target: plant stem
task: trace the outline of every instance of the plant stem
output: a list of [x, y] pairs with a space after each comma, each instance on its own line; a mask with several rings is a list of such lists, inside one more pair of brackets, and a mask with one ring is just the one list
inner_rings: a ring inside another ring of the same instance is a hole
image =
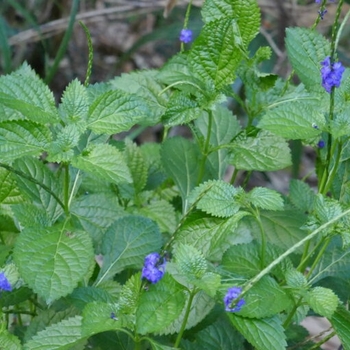
[[203, 154], [200, 165], [198, 179], [197, 184], [200, 184], [202, 181], [204, 175], [206, 162], [209, 152], [210, 139], [212, 126], [213, 122], [213, 118], [212, 111], [209, 111], [208, 114], [208, 126], [206, 138], [204, 147]]
[[186, 309], [186, 310], [182, 324], [179, 332], [174, 345], [175, 348], [178, 348], [179, 345], [183, 335], [188, 319], [190, 313], [193, 300], [198, 290], [194, 289], [190, 292], [188, 303]]
[[261, 221], [260, 214], [258, 210], [254, 210], [253, 213], [254, 216], [257, 222], [260, 229], [261, 237], [261, 246], [260, 261], [260, 265], [261, 269], [263, 269], [265, 265], [265, 260], [266, 242], [266, 236], [264, 228]]
[[316, 267], [323, 255], [330, 242], [330, 237], [327, 237], [323, 240], [322, 241], [324, 242], [322, 247], [313, 263], [308, 272], [306, 276], [306, 278], [308, 278]]
[[289, 255], [305, 244], [307, 242], [317, 236], [318, 234], [329, 226], [336, 222], [343, 217], [350, 214], [350, 209], [345, 211], [319, 227], [307, 236], [295, 244], [290, 248], [273, 261], [264, 269], [258, 274], [249, 281], [247, 283], [243, 289], [241, 296], [242, 296], [254, 285], [263, 277], [266, 275], [277, 265]]
[[64, 164], [64, 210], [67, 217], [69, 213], [69, 187], [70, 181], [69, 170], [69, 166], [68, 164]]

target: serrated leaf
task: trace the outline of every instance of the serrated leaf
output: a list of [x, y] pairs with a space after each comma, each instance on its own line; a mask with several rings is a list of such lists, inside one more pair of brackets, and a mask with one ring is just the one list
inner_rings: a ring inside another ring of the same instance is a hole
[[36, 204], [25, 202], [27, 203], [20, 203], [12, 206], [12, 210], [15, 217], [22, 226], [23, 227], [37, 225], [44, 227], [48, 227], [52, 225], [52, 221], [47, 214], [44, 208], [40, 207]]
[[204, 2], [203, 7], [201, 12], [203, 20], [206, 23], [210, 22], [214, 20], [219, 20], [225, 18], [234, 18], [237, 22], [241, 36], [245, 45], [248, 45], [253, 38], [258, 34], [260, 26], [260, 11], [256, 1], [252, 0], [241, 1], [239, 0], [213, 0]]
[[[47, 166], [37, 159], [30, 157], [26, 157], [21, 159], [16, 160], [13, 165], [14, 169], [25, 175], [15, 174], [17, 184], [22, 193], [28, 197], [33, 202], [38, 205], [42, 209], [44, 209], [51, 223], [55, 222], [63, 212], [62, 205], [57, 201], [63, 197], [62, 193], [61, 182], [58, 178]], [[45, 189], [37, 184], [38, 183], [43, 184], [55, 194], [56, 198]], [[29, 181], [25, 176], [29, 176], [36, 181]]]
[[291, 179], [289, 191], [289, 198], [292, 203], [295, 207], [303, 212], [312, 212], [314, 204], [316, 197], [315, 192], [311, 189], [309, 185], [304, 182], [295, 179]]
[[302, 82], [307, 87], [308, 91], [325, 92], [325, 91], [321, 84], [321, 75], [320, 71], [321, 67], [321, 63], [326, 57], [330, 55], [330, 42], [323, 36], [316, 31], [308, 28], [297, 28], [287, 28], [286, 33], [286, 45], [288, 56], [293, 68]]
[[221, 284], [221, 275], [210, 272], [205, 272], [203, 276], [199, 279], [195, 279], [195, 280], [191, 279], [191, 284], [192, 284], [210, 296], [214, 298]]
[[136, 315], [136, 325], [138, 333], [143, 334], [163, 331], [168, 326], [179, 316], [185, 305], [186, 299], [183, 288], [169, 274], [165, 274], [161, 281], [154, 285], [152, 285], [149, 291], [143, 293], [140, 299]]
[[72, 346], [76, 344], [83, 338], [81, 330], [82, 320], [82, 316], [75, 316], [75, 317], [64, 320], [56, 324], [51, 326], [40, 332], [29, 341], [25, 343], [23, 349], [26, 350], [45, 350], [49, 349], [54, 350], [69, 350]]
[[194, 100], [184, 92], [176, 91], [171, 96], [167, 105], [166, 111], [162, 117], [162, 121], [164, 122], [166, 126], [173, 126], [182, 124], [186, 124], [193, 120], [194, 120], [201, 116], [203, 112], [198, 102]]
[[308, 291], [305, 298], [309, 305], [315, 312], [324, 317], [331, 318], [337, 307], [339, 303], [339, 299], [338, 298], [331, 289], [326, 288], [322, 287], [316, 287]]
[[60, 113], [61, 117], [65, 122], [69, 124], [73, 124], [77, 123], [82, 120], [86, 120], [88, 115], [88, 110], [89, 104], [87, 92], [85, 87], [75, 78], [66, 88], [63, 94], [59, 108]]
[[5, 169], [0, 167], [0, 203], [3, 204], [13, 204], [20, 203], [24, 200], [18, 188], [14, 177], [12, 173], [9, 171]]
[[114, 183], [127, 182], [131, 182], [131, 175], [124, 158], [121, 152], [114, 147], [107, 144], [97, 144], [92, 146], [87, 150], [86, 150], [80, 155], [72, 159], [72, 165], [77, 168], [92, 174], [102, 180]]
[[22, 350], [22, 346], [20, 340], [14, 335], [10, 333], [6, 330], [2, 330], [0, 334], [0, 350]]
[[148, 168], [147, 164], [143, 157], [142, 153], [139, 147], [134, 143], [130, 142], [127, 140], [125, 141], [126, 147], [124, 153], [125, 158], [132, 177], [133, 186], [136, 194], [139, 194], [144, 188], [147, 182]]
[[210, 326], [201, 331], [196, 334], [196, 339], [195, 343], [198, 349], [223, 350], [244, 350], [244, 340], [242, 336], [234, 329], [228, 321], [226, 317], [219, 317], [217, 321]]
[[191, 193], [189, 197], [189, 203], [196, 203], [196, 207], [201, 210], [211, 215], [219, 217], [229, 217], [237, 213], [240, 208], [240, 203], [236, 200], [242, 190], [234, 187], [230, 184], [221, 180], [212, 180], [204, 183], [195, 188]]
[[50, 130], [45, 126], [28, 121], [22, 120], [17, 121], [0, 122], [0, 161], [7, 163], [14, 161], [15, 159], [30, 155], [35, 156], [39, 156], [48, 146], [51, 141], [52, 136]]
[[[211, 311], [215, 304], [215, 300], [203, 291], [199, 291], [194, 297], [192, 303], [189, 315], [187, 320], [185, 329], [189, 329], [193, 327], [203, 320]], [[181, 312], [177, 319], [176, 319], [166, 328], [159, 332], [161, 334], [171, 334], [179, 332], [183, 323], [184, 317], [186, 312], [186, 308], [188, 301], [189, 295], [190, 294], [186, 293], [187, 295], [185, 303]]]
[[195, 186], [198, 175], [198, 168], [197, 164], [199, 153], [194, 144], [188, 140], [178, 137], [167, 139], [163, 144], [161, 150], [162, 165], [168, 175], [173, 179], [181, 194], [183, 203], [183, 212], [186, 212], [188, 208], [188, 200], [187, 198], [190, 192]]
[[162, 243], [162, 239], [157, 225], [149, 219], [138, 216], [130, 215], [117, 220], [109, 227], [104, 236], [102, 244], [103, 264], [100, 271], [97, 284], [104, 280], [112, 277], [127, 267], [141, 268], [145, 256], [160, 249]]
[[271, 132], [282, 137], [295, 140], [300, 139], [307, 139], [316, 137], [321, 134], [321, 130], [313, 127], [313, 123], [320, 128], [324, 127], [325, 121], [323, 110], [315, 109], [313, 103], [308, 103], [305, 101], [298, 101], [298, 103], [292, 102], [282, 104], [276, 108], [268, 110], [266, 114], [263, 115], [257, 126], [257, 127]]
[[339, 305], [337, 309], [333, 314], [330, 320], [331, 323], [333, 327], [341, 341], [343, 346], [343, 350], [350, 350], [350, 335], [349, 331], [350, 327], [350, 312], [344, 308], [344, 306]]
[[280, 287], [276, 280], [269, 276], [265, 276], [249, 290], [244, 297], [246, 303], [239, 312], [240, 316], [260, 319], [273, 316], [287, 309], [293, 305], [292, 301], [289, 297], [285, 290]]
[[305, 276], [300, 272], [294, 269], [291, 269], [287, 271], [285, 275], [287, 285], [292, 288], [301, 289], [303, 289], [307, 287], [307, 280]]
[[136, 94], [140, 97], [142, 97], [152, 111], [152, 113], [159, 117], [164, 113], [166, 102], [167, 104], [167, 96], [165, 93], [161, 93], [163, 88], [157, 81], [159, 73], [158, 70], [143, 70], [141, 71], [136, 71], [125, 74], [125, 73], [120, 76], [113, 79], [108, 82], [113, 88], [117, 89], [122, 90], [128, 93]]
[[70, 124], [60, 130], [56, 136], [56, 139], [51, 143], [47, 149], [48, 155], [47, 160], [51, 162], [69, 162], [73, 158], [74, 154], [74, 148], [78, 145], [80, 137], [83, 131], [78, 129], [80, 128], [73, 124]]
[[330, 127], [331, 131], [330, 132], [335, 139], [338, 139], [343, 136], [350, 134], [350, 127], [348, 121], [348, 117], [350, 110], [349, 106], [347, 108], [340, 113], [335, 115], [334, 120], [330, 120]]
[[[226, 17], [223, 18], [212, 20], [204, 26], [199, 36], [194, 43], [189, 54], [189, 62], [193, 69], [202, 79], [212, 81], [217, 89], [233, 82], [235, 78], [237, 69], [243, 57], [242, 50], [244, 44], [239, 42], [240, 38], [238, 25], [236, 21]], [[237, 45], [234, 44], [238, 41]]]
[[256, 187], [251, 191], [250, 191], [247, 197], [251, 204], [256, 207], [267, 210], [271, 210], [275, 211], [279, 210], [283, 210], [284, 204], [282, 196], [277, 192], [273, 190], [267, 188], [261, 187]]
[[261, 319], [250, 319], [237, 316], [232, 314], [228, 314], [230, 320], [236, 329], [255, 347], [260, 350], [285, 350], [287, 345], [281, 319], [277, 316], [269, 318]]
[[72, 232], [66, 229], [58, 227], [45, 228], [44, 227], [33, 227], [25, 228], [21, 233], [16, 242], [14, 253], [15, 260], [22, 277], [31, 288], [49, 303], [57, 299], [70, 293], [85, 276], [89, 269], [93, 258], [93, 251], [90, 237], [84, 232], [76, 231]]
[[272, 134], [266, 131], [260, 131], [256, 137], [248, 137], [244, 139], [235, 141], [231, 145], [232, 150], [229, 162], [240, 170], [273, 171], [285, 168], [291, 164], [291, 159], [290, 150], [286, 141], [280, 137]]
[[184, 274], [189, 280], [194, 279], [200, 279], [204, 274], [207, 270], [207, 263], [204, 257], [198, 250], [191, 246], [183, 244], [177, 244], [176, 246], [174, 256], [175, 254], [176, 263], [178, 267], [180, 272]]
[[179, 242], [191, 245], [202, 252], [207, 259], [214, 261], [220, 261], [224, 252], [231, 246], [237, 244], [250, 242], [252, 238], [249, 234], [241, 234], [236, 230], [238, 223], [247, 213], [243, 212], [239, 212], [228, 219], [222, 219], [210, 217], [204, 217], [201, 215], [191, 215], [188, 219], [179, 229], [175, 237], [175, 243]]
[[119, 317], [116, 316], [112, 318], [111, 313], [115, 314], [115, 310], [116, 308], [113, 304], [109, 304], [101, 302], [94, 302], [86, 305], [83, 311], [82, 329], [82, 333], [83, 337], [89, 337], [95, 334], [111, 330], [115, 331], [122, 328], [122, 322]]
[[119, 304], [121, 313], [134, 315], [136, 313], [137, 307], [139, 303], [139, 299], [142, 292], [142, 283], [141, 274], [140, 272], [132, 276], [131, 276], [123, 286], [120, 293]]
[[177, 223], [175, 210], [173, 206], [169, 202], [165, 200], [154, 200], [142, 207], [139, 211], [140, 214], [153, 220], [158, 224], [161, 232], [166, 232], [171, 233], [175, 231]]
[[0, 101], [2, 99], [0, 106], [0, 120], [7, 120], [22, 119], [25, 117], [34, 122], [42, 123], [44, 124], [58, 120], [54, 96], [47, 86], [31, 68], [25, 62], [17, 71], [13, 72], [9, 75], [4, 75], [0, 77]]
[[146, 337], [144, 338], [147, 339], [151, 346], [153, 350], [176, 350], [176, 348], [172, 347], [166, 346], [157, 342], [150, 338]]
[[118, 218], [127, 215], [119, 205], [118, 198], [110, 193], [93, 193], [74, 199], [71, 206], [71, 213], [74, 219], [78, 221], [85, 231], [89, 233], [97, 247], [101, 244], [102, 236], [111, 224]]
[[129, 130], [133, 126], [137, 124], [148, 125], [157, 124], [159, 118], [155, 118], [149, 107], [143, 98], [139, 97], [135, 94], [130, 94], [120, 90], [115, 90], [113, 91], [107, 91], [98, 97], [89, 108], [88, 127], [89, 129], [98, 134], [111, 134]]

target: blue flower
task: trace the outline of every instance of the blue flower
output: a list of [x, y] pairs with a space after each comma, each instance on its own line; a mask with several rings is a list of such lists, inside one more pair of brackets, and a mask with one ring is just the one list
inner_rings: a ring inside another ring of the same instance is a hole
[[339, 87], [341, 82], [343, 71], [344, 73], [345, 69], [342, 65], [341, 62], [337, 62], [331, 63], [330, 58], [328, 55], [321, 63], [322, 67], [321, 69], [322, 85], [328, 93], [330, 93], [332, 89], [333, 85], [335, 87]]
[[240, 311], [243, 305], [245, 305], [245, 300], [243, 299], [239, 299], [232, 308], [231, 306], [232, 302], [236, 300], [240, 295], [242, 291], [242, 288], [238, 287], [233, 287], [228, 289], [227, 293], [224, 298], [225, 310], [229, 312], [236, 312]]
[[165, 268], [166, 262], [165, 258], [162, 259], [158, 253], [151, 253], [145, 257], [144, 264], [141, 277], [146, 279], [150, 282], [153, 283], [157, 283], [163, 276], [165, 272]]
[[324, 140], [320, 140], [317, 145], [319, 148], [324, 148], [325, 146], [325, 141]]
[[184, 43], [188, 43], [192, 41], [193, 37], [193, 34], [191, 30], [189, 29], [182, 29], [180, 33], [179, 40]]
[[0, 275], [0, 291], [11, 291], [12, 289], [12, 287], [10, 283], [3, 272], [1, 272]]

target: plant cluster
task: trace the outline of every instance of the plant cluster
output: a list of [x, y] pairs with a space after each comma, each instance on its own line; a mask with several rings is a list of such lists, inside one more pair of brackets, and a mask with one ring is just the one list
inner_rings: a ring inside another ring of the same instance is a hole
[[[26, 63], [10, 74], [0, 77], [0, 347], [9, 350], [45, 350], [64, 349], [243, 350], [317, 349], [326, 339], [316, 344], [307, 340], [307, 331], [299, 324], [309, 315], [326, 316], [346, 350], [350, 349], [350, 313], [347, 308], [350, 295], [350, 122], [350, 72], [337, 58], [337, 48], [344, 22], [339, 21], [343, 0], [338, 1], [331, 38], [327, 39], [316, 31], [317, 25], [325, 14], [326, 0], [322, 3], [313, 28], [288, 28], [286, 32], [287, 55], [293, 71], [288, 79], [260, 71], [261, 63], [270, 58], [270, 47], [261, 47], [253, 53], [250, 46], [260, 29], [260, 11], [256, 0], [205, 0], [202, 10], [203, 29], [195, 40], [188, 24], [191, 2], [187, 10], [184, 28], [180, 34], [181, 50], [160, 69], [131, 72], [101, 83], [90, 85], [91, 57], [85, 84], [75, 79], [67, 86], [58, 105], [48, 87]], [[311, 189], [306, 179], [291, 179], [288, 194], [266, 187], [246, 188], [251, 172], [267, 173], [292, 166], [291, 139], [315, 149], [318, 186]], [[135, 144], [131, 133], [120, 141], [112, 136], [136, 127], [153, 126], [161, 123], [164, 129], [162, 143]], [[171, 137], [169, 131], [179, 125], [187, 125], [193, 138]], [[236, 103], [245, 116], [239, 120], [230, 110], [228, 100]], [[246, 177], [242, 186], [237, 185], [237, 173], [243, 170]], [[234, 82], [242, 83], [244, 94], [237, 93]], [[230, 166], [235, 167], [231, 179], [225, 177]], [[291, 82], [296, 75], [301, 83]]]

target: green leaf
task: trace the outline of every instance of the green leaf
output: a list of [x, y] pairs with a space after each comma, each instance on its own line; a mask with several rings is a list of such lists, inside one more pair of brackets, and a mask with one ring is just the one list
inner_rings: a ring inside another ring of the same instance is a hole
[[349, 106], [347, 108], [340, 113], [335, 114], [334, 120], [331, 120], [330, 123], [331, 133], [335, 139], [338, 139], [350, 133], [350, 126], [348, 122], [348, 117], [350, 110]]
[[189, 280], [194, 279], [201, 279], [207, 270], [207, 263], [204, 257], [198, 250], [191, 246], [183, 244], [177, 244], [175, 248], [175, 253], [174, 253], [176, 261], [177, 267], [179, 268], [180, 272], [184, 274]]
[[339, 305], [337, 309], [333, 314], [333, 315], [330, 319], [330, 321], [333, 327], [336, 332], [342, 343], [343, 347], [344, 350], [350, 350], [350, 335], [349, 331], [350, 327], [350, 312], [344, 308], [344, 306]]
[[197, 74], [204, 80], [212, 81], [217, 89], [233, 82], [236, 76], [236, 71], [243, 57], [242, 48], [243, 43], [238, 42], [238, 46], [234, 43], [242, 38], [238, 37], [239, 29], [236, 21], [228, 18], [222, 18], [211, 21], [204, 26], [199, 36], [194, 42], [189, 55], [189, 62]]
[[18, 158], [29, 155], [38, 156], [47, 148], [52, 138], [50, 130], [45, 126], [28, 121], [21, 120], [19, 121], [9, 121], [0, 123], [0, 160], [3, 162], [8, 163], [13, 161]]
[[151, 345], [153, 350], [175, 350], [177, 349], [172, 347], [166, 346], [157, 342], [150, 338], [146, 337], [144, 338], [147, 339], [150, 344]]
[[31, 121], [45, 124], [51, 122], [58, 120], [57, 115], [57, 111], [55, 105], [55, 100], [53, 94], [48, 87], [30, 67], [25, 63], [16, 71], [8, 75], [4, 75], [0, 77], [0, 120], [8, 120], [28, 118]]
[[71, 214], [74, 220], [77, 220], [84, 230], [89, 233], [94, 242], [98, 247], [101, 243], [102, 237], [108, 228], [116, 219], [126, 215], [125, 211], [120, 206], [117, 197], [110, 193], [97, 193], [95, 194], [90, 194], [82, 196], [73, 200], [71, 206]]
[[285, 350], [287, 345], [281, 319], [277, 316], [269, 318], [261, 319], [251, 319], [240, 317], [232, 314], [228, 314], [230, 320], [236, 329], [255, 347], [260, 350]]
[[22, 226], [22, 227], [38, 225], [44, 227], [48, 227], [52, 225], [52, 221], [49, 217], [44, 208], [40, 207], [36, 204], [25, 202], [27, 203], [20, 203], [12, 206], [12, 210], [15, 217]]
[[161, 150], [161, 157], [163, 166], [168, 176], [172, 178], [179, 189], [182, 197], [183, 205], [183, 212], [188, 211], [188, 200], [187, 198], [190, 192], [196, 185], [198, 174], [198, 167], [197, 165], [199, 153], [192, 142], [183, 138], [177, 137], [167, 139], [163, 144]]
[[173, 126], [182, 124], [186, 124], [193, 120], [194, 120], [201, 116], [203, 112], [198, 102], [194, 100], [189, 96], [185, 93], [179, 91], [175, 91], [171, 96], [165, 112], [162, 119], [166, 126]]
[[18, 187], [16, 183], [15, 178], [11, 172], [5, 169], [0, 167], [0, 203], [3, 204], [12, 204], [21, 203], [23, 200], [23, 198]]
[[271, 276], [265, 276], [251, 288], [244, 297], [246, 304], [244, 305], [239, 313], [240, 316], [251, 318], [256, 318], [260, 319], [273, 316], [293, 306], [292, 301], [287, 294]]
[[46, 349], [55, 350], [69, 350], [83, 338], [81, 330], [82, 318], [81, 316], [77, 316], [62, 321], [56, 324], [51, 326], [40, 332], [35, 336], [31, 340], [24, 344], [23, 350], [48, 350]]
[[136, 312], [139, 303], [139, 299], [142, 292], [142, 285], [141, 272], [131, 276], [123, 286], [120, 293], [119, 303], [120, 309], [120, 313], [134, 315]]
[[283, 210], [284, 204], [282, 197], [279, 193], [273, 190], [267, 188], [259, 187], [255, 187], [247, 196], [250, 203], [256, 207], [267, 210], [271, 210], [275, 211], [279, 210]]
[[75, 124], [83, 120], [87, 120], [89, 104], [87, 92], [85, 87], [75, 78], [66, 88], [63, 94], [59, 108], [60, 115], [65, 123], [70, 124]]
[[[305, 237], [306, 232], [300, 228], [306, 223], [307, 217], [299, 211], [291, 210], [285, 210], [283, 211], [278, 211], [274, 212], [268, 211], [260, 213], [262, 224], [264, 228], [267, 241], [272, 242], [285, 251]], [[260, 239], [260, 229], [255, 220], [247, 217], [242, 223], [243, 224], [241, 228], [249, 231], [258, 239]], [[302, 249], [298, 249], [297, 252], [302, 252]]]
[[292, 203], [295, 207], [303, 212], [309, 212], [309, 213], [313, 211], [314, 204], [316, 197], [315, 192], [311, 189], [309, 185], [304, 182], [300, 181], [301, 180], [292, 179], [290, 183], [289, 194], [289, 198]]
[[155, 199], [141, 208], [140, 207], [139, 213], [144, 216], [149, 218], [156, 222], [159, 226], [160, 231], [163, 232], [173, 233], [176, 229], [177, 221], [175, 210], [173, 206], [166, 200], [157, 200]]
[[92, 174], [100, 179], [114, 183], [127, 182], [131, 182], [131, 175], [124, 158], [121, 152], [114, 147], [107, 144], [97, 144], [92, 146], [87, 150], [86, 150], [80, 155], [72, 159], [72, 165], [77, 168]]
[[287, 270], [285, 276], [287, 285], [292, 288], [299, 289], [304, 289], [306, 288], [308, 283], [306, 277], [300, 272], [294, 269]]
[[[209, 141], [210, 145], [214, 147], [228, 143], [237, 135], [241, 128], [241, 127], [237, 119], [230, 110], [220, 105], [216, 105], [214, 110], [212, 111], [211, 128]], [[207, 159], [207, 172], [211, 179], [222, 179], [224, 176], [228, 165], [226, 157], [228, 153], [228, 149], [220, 149], [211, 153], [210, 153]], [[204, 140], [208, 135], [209, 118], [208, 114], [204, 114], [195, 121], [196, 128]]]
[[184, 308], [186, 299], [183, 287], [178, 284], [169, 274], [165, 274], [162, 280], [156, 284], [151, 286], [149, 290], [143, 293], [140, 299], [136, 315], [136, 325], [138, 333], [143, 334], [163, 331], [168, 326], [176, 319]]
[[223, 219], [208, 217], [201, 215], [191, 215], [180, 228], [175, 237], [175, 243], [179, 242], [191, 245], [200, 251], [208, 259], [214, 261], [220, 261], [224, 252], [231, 246], [242, 243], [247, 243], [251, 241], [251, 235], [246, 233], [240, 233], [237, 229], [238, 223], [247, 213], [243, 212], [239, 212], [228, 219]]
[[239, 32], [246, 47], [254, 37], [259, 33], [260, 25], [260, 11], [257, 2], [254, 0], [239, 1], [241, 0], [213, 0], [204, 2], [201, 14], [204, 22], [208, 23], [215, 20], [221, 20], [225, 18], [232, 18], [236, 20], [239, 27]]
[[[196, 325], [204, 319], [209, 313], [215, 305], [215, 300], [211, 297], [204, 291], [200, 291], [194, 296], [189, 315], [187, 320], [185, 329], [190, 329]], [[183, 308], [179, 316], [166, 328], [159, 332], [161, 334], [171, 334], [179, 332], [183, 323], [184, 318], [186, 311], [186, 307], [188, 303], [189, 294], [187, 293], [186, 302], [183, 304]], [[176, 278], [176, 276], [173, 277]]]
[[57, 135], [55, 140], [50, 144], [47, 150], [48, 154], [47, 160], [51, 162], [70, 162], [74, 155], [74, 148], [78, 145], [80, 138], [81, 134], [81, 130], [74, 124], [70, 124], [59, 131]]
[[339, 247], [330, 246], [330, 248], [323, 253], [321, 258], [310, 277], [313, 284], [327, 277], [335, 277], [342, 278], [346, 280], [350, 279], [350, 251], [347, 249], [343, 249]]
[[241, 170], [272, 171], [285, 168], [291, 164], [291, 159], [290, 150], [286, 141], [280, 137], [272, 134], [266, 131], [260, 131], [256, 137], [248, 137], [244, 139], [234, 141], [231, 146], [232, 151], [229, 163]]
[[217, 321], [210, 326], [201, 331], [196, 334], [196, 339], [195, 343], [198, 349], [223, 350], [244, 350], [244, 340], [242, 336], [234, 329], [228, 321], [226, 317], [219, 317]]
[[133, 185], [136, 194], [140, 193], [144, 188], [146, 186], [148, 173], [148, 166], [146, 162], [143, 157], [141, 150], [136, 144], [130, 141], [126, 140], [125, 142], [126, 146], [124, 153], [125, 158], [132, 177]]
[[116, 314], [116, 306], [109, 304], [101, 302], [93, 302], [86, 305], [83, 312], [82, 329], [82, 335], [85, 337], [89, 337], [95, 334], [111, 330], [115, 331], [122, 328], [122, 322], [118, 317], [112, 318], [111, 315], [112, 313]]
[[229, 217], [237, 213], [240, 208], [240, 204], [237, 200], [237, 198], [240, 194], [242, 190], [239, 187], [238, 189], [234, 187], [230, 184], [221, 180], [212, 180], [204, 183], [195, 188], [191, 193], [189, 197], [190, 203], [196, 203], [196, 207], [201, 210], [211, 215], [219, 217]]
[[35, 227], [26, 228], [22, 231], [16, 242], [14, 253], [15, 260], [22, 277], [35, 292], [49, 303], [57, 299], [70, 293], [85, 276], [89, 270], [93, 257], [93, 253], [92, 244], [89, 236], [85, 232], [75, 231], [69, 231], [68, 229], [57, 227], [46, 228], [33, 226]]
[[0, 334], [0, 349], [3, 350], [22, 350], [22, 346], [20, 340], [14, 335], [10, 333], [6, 330], [2, 330]]
[[298, 101], [298, 104], [293, 101], [291, 102], [284, 103], [276, 108], [268, 110], [263, 116], [259, 122], [257, 127], [271, 132], [287, 139], [307, 139], [316, 137], [321, 134], [321, 130], [312, 126], [314, 124], [321, 128], [325, 125], [325, 118], [322, 110], [315, 109], [314, 103], [307, 103], [307, 101]]
[[158, 70], [143, 70], [141, 71], [136, 71], [125, 74], [125, 73], [120, 76], [113, 79], [108, 82], [113, 88], [124, 91], [128, 93], [135, 94], [139, 97], [142, 97], [144, 101], [155, 116], [159, 119], [164, 112], [167, 101], [167, 95], [162, 92], [163, 87], [157, 82], [159, 73]]
[[330, 42], [327, 40], [320, 34], [318, 32], [308, 28], [301, 28], [295, 27], [295, 28], [286, 28], [286, 45], [288, 56], [293, 68], [302, 82], [307, 88], [310, 91], [321, 92], [325, 92], [325, 91], [321, 84], [321, 75], [320, 71], [321, 67], [321, 63], [326, 57], [330, 55]]
[[106, 279], [111, 278], [116, 274], [128, 267], [140, 268], [144, 262], [144, 257], [148, 254], [159, 250], [162, 243], [162, 239], [157, 225], [149, 219], [137, 216], [130, 215], [117, 220], [109, 227], [104, 236], [102, 244], [103, 264], [99, 275], [97, 284]]
[[128, 130], [133, 126], [137, 124], [146, 125], [151, 125], [159, 122], [159, 118], [154, 116], [144, 99], [135, 94], [130, 94], [120, 90], [113, 91], [108, 91], [99, 96], [90, 107], [88, 121], [88, 128], [98, 134], [113, 134]]
[[338, 298], [331, 289], [325, 288], [320, 286], [313, 288], [307, 293], [305, 298], [310, 307], [317, 313], [322, 316], [329, 318], [331, 318], [337, 307], [339, 303], [339, 299]]
[[[59, 181], [57, 174], [54, 174], [47, 166], [37, 159], [30, 157], [24, 157], [26, 158], [19, 159], [14, 162], [13, 167], [21, 173], [15, 175], [18, 187], [24, 195], [28, 196], [29, 200], [33, 202], [46, 212], [48, 219], [53, 223], [60, 217], [63, 212], [63, 209], [59, 203], [58, 200], [62, 201], [63, 193], [61, 185], [61, 181]], [[35, 182], [27, 180], [26, 176], [30, 176]], [[50, 189], [56, 196], [56, 198], [50, 193], [47, 190]], [[43, 184], [47, 189], [42, 188], [44, 187], [38, 185], [36, 182]], [[24, 176], [20, 175], [23, 172]]]

